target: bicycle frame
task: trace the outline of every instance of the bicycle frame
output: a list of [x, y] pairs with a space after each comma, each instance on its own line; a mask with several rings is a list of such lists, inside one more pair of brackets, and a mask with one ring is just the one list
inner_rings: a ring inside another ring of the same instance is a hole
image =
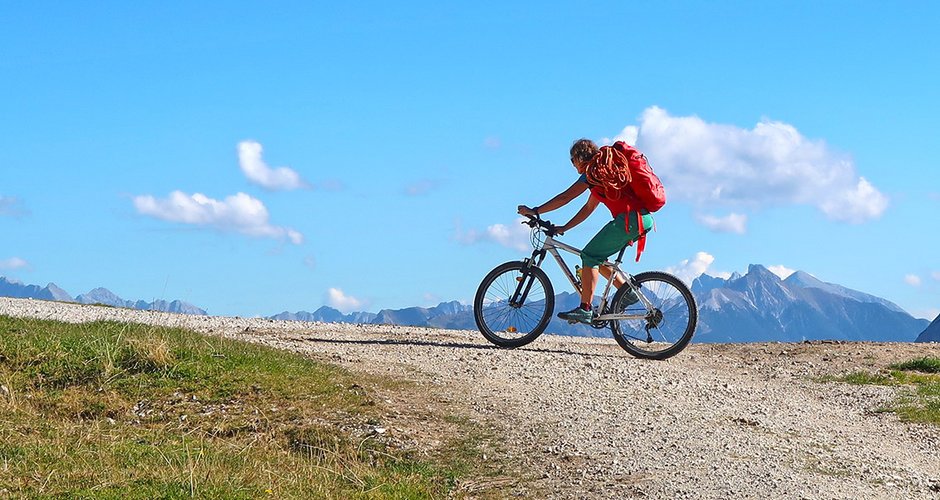
[[[642, 314], [618, 314], [606, 313], [596, 317], [594, 321], [626, 320], [635, 319], [639, 320], [646, 319], [648, 315], [654, 308], [651, 301], [647, 299], [640, 288], [635, 285], [631, 274], [620, 269], [620, 265], [626, 246], [620, 250], [615, 262], [606, 261], [600, 265], [610, 268], [611, 272], [601, 297], [599, 311], [605, 311], [609, 294], [616, 276], [620, 273], [624, 278], [624, 286], [629, 286], [647, 310]], [[580, 284], [560, 254], [559, 250], [565, 251], [580, 256], [582, 250], [555, 239], [551, 235], [547, 235], [541, 246], [534, 249], [530, 258], [525, 260], [529, 266], [540, 267], [545, 258], [547, 252], [551, 254], [567, 279], [578, 294], [582, 292]], [[531, 287], [532, 280], [522, 279], [512, 297], [510, 303], [514, 304], [524, 302]]]

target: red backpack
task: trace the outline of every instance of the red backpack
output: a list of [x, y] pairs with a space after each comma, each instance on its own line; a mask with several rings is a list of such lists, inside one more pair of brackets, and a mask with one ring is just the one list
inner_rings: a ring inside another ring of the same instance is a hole
[[652, 170], [644, 154], [635, 148], [622, 141], [618, 141], [611, 146], [620, 152], [628, 159], [628, 165], [632, 179], [629, 186], [637, 201], [636, 205], [652, 213], [662, 208], [666, 202], [665, 190], [660, 180]]
[[[641, 255], [645, 248], [646, 234], [651, 228], [643, 228], [641, 210], [654, 212], [662, 208], [666, 201], [664, 188], [660, 180], [653, 172], [645, 156], [638, 150], [622, 141], [618, 141], [611, 146], [603, 146], [586, 172], [589, 182], [594, 184], [590, 191], [606, 204], [615, 218], [620, 213], [636, 211], [637, 216], [637, 226], [640, 230], [637, 242], [636, 262], [640, 260]], [[631, 181], [626, 183], [625, 167], [629, 170]], [[622, 158], [610, 154], [611, 149], [621, 154]], [[625, 230], [629, 231], [629, 222], [627, 220]], [[622, 164], [625, 157], [626, 165]]]

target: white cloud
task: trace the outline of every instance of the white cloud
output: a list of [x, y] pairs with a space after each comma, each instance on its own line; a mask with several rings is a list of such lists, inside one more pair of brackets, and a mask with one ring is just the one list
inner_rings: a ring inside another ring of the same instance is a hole
[[907, 274], [904, 278], [904, 282], [909, 285], [915, 287], [919, 287], [922, 283], [921, 277], [914, 274]]
[[499, 244], [506, 247], [524, 251], [528, 250], [531, 244], [530, 240], [531, 230], [527, 227], [520, 224], [515, 224], [507, 227], [501, 224], [495, 224], [487, 227], [486, 232], [486, 238]]
[[708, 123], [696, 116], [674, 117], [661, 108], [653, 106], [643, 112], [638, 129], [637, 145], [647, 156], [666, 187], [668, 197], [693, 203], [703, 207], [741, 207], [758, 208], [775, 205], [797, 204], [814, 206], [831, 220], [858, 223], [879, 217], [887, 208], [888, 199], [869, 182], [857, 174], [853, 160], [848, 155], [831, 150], [823, 141], [806, 139], [793, 125], [764, 119], [751, 130], [729, 125]]
[[697, 215], [696, 218], [701, 224], [715, 232], [725, 232], [729, 233], [742, 234], [746, 233], [747, 215], [732, 213], [724, 217], [720, 217], [708, 215]]
[[29, 267], [29, 263], [25, 260], [21, 258], [17, 257], [11, 257], [11, 258], [0, 260], [0, 270], [12, 270], [23, 269]]
[[785, 279], [795, 272], [797, 271], [782, 265], [773, 265], [767, 267], [768, 270], [782, 279]]
[[935, 271], [931, 273], [931, 275], [932, 279], [936, 281], [940, 281], [940, 272], [936, 271]]
[[164, 220], [227, 231], [233, 231], [250, 236], [280, 239], [287, 239], [292, 243], [298, 245], [303, 242], [303, 235], [293, 229], [270, 225], [268, 210], [261, 201], [243, 193], [227, 197], [222, 201], [210, 198], [200, 193], [190, 195], [180, 191], [174, 191], [165, 199], [157, 199], [149, 195], [134, 196], [133, 203], [139, 213]]
[[307, 255], [303, 260], [303, 265], [312, 270], [316, 270], [317, 265], [316, 262], [316, 258], [311, 255]]
[[475, 244], [481, 242], [492, 242], [511, 249], [522, 251], [527, 251], [531, 249], [531, 229], [527, 226], [520, 223], [528, 219], [520, 217], [515, 224], [508, 226], [501, 224], [496, 224], [488, 226], [485, 231], [480, 231], [473, 229], [467, 231], [463, 231], [458, 228], [457, 236], [457, 240], [465, 244]]
[[864, 178], [859, 178], [857, 185], [853, 188], [845, 189], [833, 194], [832, 198], [822, 202], [819, 207], [830, 219], [858, 223], [877, 218], [884, 212], [888, 205], [888, 198], [882, 194], [869, 182]]
[[630, 145], [635, 146], [638, 138], [639, 128], [636, 126], [631, 125], [626, 127], [612, 139], [606, 137], [600, 140], [602, 145], [610, 145], [618, 141], [623, 141]]
[[344, 313], [348, 313], [359, 309], [363, 306], [364, 302], [352, 296], [346, 295], [341, 289], [335, 288], [329, 288], [327, 292], [326, 303], [330, 306]]
[[5, 196], [0, 196], [0, 215], [11, 215], [14, 206], [17, 202], [16, 198]]
[[0, 216], [7, 216], [18, 217], [26, 214], [27, 212], [22, 206], [21, 202], [17, 197], [5, 196], [0, 195]]
[[307, 183], [301, 179], [298, 173], [287, 167], [270, 168], [262, 159], [262, 145], [254, 141], [243, 141], [238, 144], [239, 165], [242, 171], [251, 182], [270, 190], [291, 190], [310, 187]]
[[316, 188], [319, 189], [330, 192], [338, 192], [344, 190], [346, 187], [344, 183], [340, 180], [336, 179], [328, 179], [317, 183]]
[[425, 179], [414, 182], [404, 188], [404, 193], [409, 196], [418, 196], [426, 194], [439, 186], [441, 182], [429, 179]]
[[689, 284], [696, 278], [704, 274], [715, 260], [714, 256], [700, 250], [695, 256], [690, 259], [686, 259], [682, 261], [676, 266], [667, 268], [666, 272], [674, 275], [686, 283]]

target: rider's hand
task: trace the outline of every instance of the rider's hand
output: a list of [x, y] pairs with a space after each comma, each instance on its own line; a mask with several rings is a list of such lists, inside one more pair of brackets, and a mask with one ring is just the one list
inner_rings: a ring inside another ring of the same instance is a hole
[[537, 214], [534, 210], [524, 205], [520, 205], [517, 207], [517, 211], [520, 215], [529, 216], [536, 216]]

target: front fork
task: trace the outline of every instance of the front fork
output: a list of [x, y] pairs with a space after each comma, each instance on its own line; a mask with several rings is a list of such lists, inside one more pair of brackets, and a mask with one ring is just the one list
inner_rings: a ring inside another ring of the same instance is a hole
[[545, 258], [546, 250], [534, 250], [531, 257], [524, 260], [524, 265], [522, 269], [522, 275], [516, 278], [517, 284], [508, 304], [514, 308], [519, 308], [524, 304], [531, 289], [534, 279], [533, 273], [530, 271], [533, 267], [538, 268]]

